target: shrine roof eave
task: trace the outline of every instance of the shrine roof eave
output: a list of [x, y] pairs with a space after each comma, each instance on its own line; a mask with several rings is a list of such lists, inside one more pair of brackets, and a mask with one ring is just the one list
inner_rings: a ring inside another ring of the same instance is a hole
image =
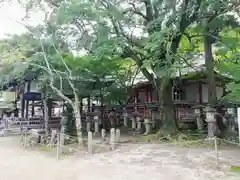
[[[173, 80], [180, 81], [185, 80], [183, 81], [193, 80], [200, 81], [204, 79], [207, 79], [207, 74], [205, 70], [200, 70], [202, 71], [196, 71], [185, 74], [180, 76], [176, 76], [171, 78]], [[227, 75], [222, 74], [215, 71], [215, 76], [217, 81], [221, 81], [224, 84], [226, 84], [232, 81], [233, 81], [233, 79]], [[139, 88], [147, 86], [153, 84], [145, 78], [141, 81], [139, 81], [131, 87], [135, 88]]]

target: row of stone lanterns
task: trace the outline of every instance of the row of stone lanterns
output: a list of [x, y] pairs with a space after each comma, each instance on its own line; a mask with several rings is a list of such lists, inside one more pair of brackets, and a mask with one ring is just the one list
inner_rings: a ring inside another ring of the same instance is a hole
[[[208, 127], [208, 137], [211, 138], [215, 136], [216, 130], [216, 116], [217, 116], [221, 115], [216, 111], [216, 109], [210, 106], [205, 107], [205, 108], [202, 106], [194, 106], [193, 109], [194, 109], [194, 113], [196, 117], [198, 130], [202, 131], [204, 126], [204, 121], [202, 117], [201, 116], [201, 111], [204, 111], [206, 114], [205, 122], [207, 123]], [[228, 125], [230, 132], [233, 131], [234, 125], [236, 119], [236, 115], [234, 111], [234, 108], [226, 108], [228, 109], [223, 109], [227, 111], [226, 112], [225, 116], [220, 117], [223, 118], [224, 118], [228, 124]]]
[[[128, 126], [131, 121], [131, 129], [141, 132], [143, 124], [145, 128], [145, 130], [144, 134], [146, 135], [150, 133], [152, 128], [153, 130], [156, 126], [156, 117], [158, 112], [156, 111], [151, 111], [151, 115], [148, 117], [144, 117], [141, 113], [134, 111], [136, 112], [130, 113], [126, 113], [128, 112], [123, 113], [124, 126], [128, 127]], [[193, 106], [194, 112], [197, 122], [197, 126], [199, 131], [203, 131], [204, 125], [204, 119], [201, 115], [203, 110], [206, 114], [205, 122], [208, 124], [208, 137], [214, 137], [216, 130], [216, 115], [219, 115], [214, 108], [213, 108], [209, 106], [205, 107], [201, 106]], [[99, 125], [105, 122], [101, 121], [101, 117], [100, 119], [101, 113], [98, 111], [95, 112], [91, 112], [87, 113], [86, 118], [86, 128], [87, 132], [91, 131], [92, 124], [94, 123], [94, 132], [95, 134], [100, 132]], [[234, 108], [228, 108], [227, 111], [227, 122], [231, 124], [229, 124], [231, 129], [233, 128], [234, 121], [236, 118], [235, 111], [234, 113]], [[118, 120], [116, 115], [114, 116], [108, 116], [108, 121], [112, 128], [116, 126]]]
[[100, 119], [100, 112], [96, 111], [97, 112], [88, 112], [86, 115], [86, 130], [87, 132], [91, 131], [92, 124], [94, 121], [94, 131], [95, 135], [97, 133], [99, 133], [99, 124], [101, 124]]
[[[135, 111], [136, 112], [130, 113], [125, 112], [123, 115], [124, 125], [125, 127], [129, 127], [128, 126], [131, 121], [131, 127], [135, 132], [135, 130], [139, 132], [142, 130], [142, 125], [144, 125], [146, 130], [144, 134], [149, 134], [151, 130], [151, 128], [155, 128], [156, 124], [156, 116], [153, 112], [152, 115], [152, 117], [142, 117], [144, 116], [140, 113]], [[86, 116], [86, 132], [91, 131], [92, 125], [94, 122], [94, 133], [99, 133], [99, 125], [104, 122], [100, 120], [100, 113], [98, 112], [88, 112]], [[109, 125], [110, 123], [111, 128], [113, 128], [116, 126], [118, 119], [118, 117], [116, 116], [111, 116], [111, 112], [108, 117]]]
[[[136, 112], [131, 113], [129, 117], [130, 117], [130, 120], [132, 124], [131, 128], [134, 130], [138, 130], [136, 131], [140, 132], [142, 128], [142, 125], [146, 126], [145, 127], [145, 132], [144, 134], [146, 135], [150, 133], [151, 129], [151, 128], [155, 128], [156, 124], [156, 118], [155, 120], [156, 116], [155, 113], [152, 112], [151, 115], [153, 116], [149, 117], [142, 117], [144, 116], [140, 113], [135, 111]], [[128, 126], [128, 118], [125, 118], [125, 124], [123, 125]]]

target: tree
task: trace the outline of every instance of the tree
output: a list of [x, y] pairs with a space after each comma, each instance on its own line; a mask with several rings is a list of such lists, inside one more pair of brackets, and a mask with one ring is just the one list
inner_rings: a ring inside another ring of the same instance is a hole
[[105, 101], [109, 103], [114, 102], [120, 104], [124, 109], [127, 104], [128, 104], [132, 97], [133, 96], [133, 92], [131, 92], [131, 87], [134, 85], [137, 75], [139, 75], [139, 69], [135, 63], [132, 59], [127, 59], [119, 58], [119, 57], [112, 60], [116, 65], [114, 70], [113, 68], [112, 70], [112, 78], [114, 79], [114, 83], [106, 89]]
[[217, 66], [216, 66], [219, 72], [225, 75], [233, 80], [233, 81], [228, 84], [227, 85], [227, 92], [228, 92], [225, 97], [226, 98], [231, 101], [236, 102], [240, 100], [239, 97], [240, 91], [239, 80], [239, 65], [240, 43], [240, 29], [238, 28], [234, 28], [228, 27], [223, 30], [220, 34], [219, 41], [217, 45], [218, 49], [216, 52]]
[[[196, 18], [201, 4], [200, 0], [193, 1], [187, 0], [180, 2], [172, 1], [168, 2], [164, 1], [152, 1], [146, 0], [139, 3], [135, 1], [126, 2], [110, 1], [83, 1], [70, 3], [61, 1], [44, 1], [55, 10], [50, 14], [49, 22], [58, 27], [65, 37], [74, 36], [76, 40], [78, 49], [84, 48], [92, 54], [121, 54], [125, 57], [129, 57], [133, 59], [140, 68], [142, 72], [158, 90], [164, 105], [162, 107], [165, 114], [164, 129], [169, 128], [169, 132], [172, 133], [176, 131], [173, 112], [172, 101], [172, 85], [169, 77], [173, 72], [172, 66], [175, 62], [178, 49], [182, 36], [185, 30]], [[132, 35], [139, 31], [138, 35]], [[150, 68], [153, 74], [148, 71]]]
[[[22, 47], [21, 50], [17, 50], [21, 53], [21, 60], [18, 60], [19, 57], [11, 56], [11, 51], [6, 55], [12, 59], [11, 63], [5, 64], [2, 68], [2, 73], [6, 73], [2, 75], [2, 80], [7, 82], [12, 79], [19, 77], [19, 82], [25, 80], [25, 76], [28, 72], [35, 73], [34, 77], [43, 91], [46, 92], [44, 97], [48, 98], [48, 96], [57, 96], [64, 100], [73, 110], [75, 116], [78, 135], [80, 135], [82, 130], [81, 121], [80, 106], [79, 101], [81, 97], [92, 96], [99, 96], [99, 91], [103, 96], [112, 89], [114, 83], [116, 88], [116, 86], [123, 82], [125, 73], [130, 66], [126, 62], [119, 58], [104, 56], [99, 59], [99, 57], [93, 56], [75, 56], [71, 53], [58, 50], [53, 42], [47, 38], [41, 39], [25, 34], [23, 36], [13, 37], [3, 42], [6, 42], [2, 47], [3, 50], [13, 49], [18, 47]], [[24, 46], [24, 44], [27, 37], [29, 42], [33, 42], [30, 49]], [[11, 69], [15, 70], [10, 74], [5, 72]], [[16, 64], [12, 61], [18, 61], [18, 68], [16, 68]], [[8, 41], [15, 42], [13, 47]], [[128, 69], [129, 73], [132, 69]], [[39, 41], [39, 44], [34, 42]], [[115, 81], [117, 76], [119, 78]], [[107, 87], [111, 86], [111, 88]]]
[[[222, 0], [214, 2], [210, 1], [206, 1], [203, 5], [202, 12], [203, 16], [205, 17], [200, 23], [202, 30], [203, 39], [204, 45], [205, 63], [208, 80], [208, 105], [215, 108], [217, 104], [216, 80], [215, 77], [215, 66], [214, 53], [212, 47], [212, 45], [218, 41], [219, 41], [220, 32], [225, 28], [228, 27], [232, 27], [237, 25], [238, 23], [236, 17], [233, 16], [235, 15], [229, 15], [228, 13], [232, 12], [232, 13], [236, 12], [235, 9], [240, 7], [240, 3], [236, 1], [220, 1]], [[217, 119], [217, 124], [222, 133], [223, 131], [224, 133], [225, 128], [220, 118]], [[213, 136], [213, 130], [210, 129], [212, 128], [208, 128], [209, 132], [209, 135]]]
[[[23, 35], [20, 42], [13, 44], [20, 47], [25, 43], [27, 37], [29, 41], [33, 42], [40, 41], [36, 46], [31, 46], [32, 50], [31, 51], [23, 46], [24, 48], [20, 51], [22, 55], [27, 55], [23, 56], [22, 60], [19, 64], [18, 68], [16, 68], [16, 64], [13, 64], [12, 69], [20, 69], [24, 71], [19, 71], [13, 73], [16, 77], [16, 75], [24, 81], [25, 76], [23, 75], [28, 71], [32, 71], [31, 72], [39, 70], [42, 72], [35, 75], [35, 77], [39, 84], [44, 89], [48, 87], [58, 96], [69, 104], [73, 108], [75, 117], [76, 126], [80, 137], [82, 129], [81, 120], [79, 98], [78, 90], [85, 88], [89, 81], [91, 81], [91, 77], [85, 69], [81, 67], [81, 58], [76, 58], [69, 53], [63, 53], [58, 50], [54, 44], [46, 39], [35, 39], [31, 36]], [[4, 78], [8, 81], [12, 75], [7, 74]], [[15, 35], [12, 39], [9, 39], [9, 41], [17, 41], [17, 39], [14, 39]], [[11, 56], [11, 52], [9, 52], [9, 57], [16, 58]], [[74, 96], [72, 98], [68, 97], [69, 94]], [[8, 66], [4, 66], [6, 71]], [[12, 45], [9, 42], [8, 45]], [[28, 67], [24, 69], [22, 67]], [[10, 47], [7, 46], [6, 49]], [[12, 46], [13, 50], [15, 48]], [[23, 74], [18, 74], [20, 72]], [[14, 60], [17, 61], [18, 59]]]
[[[174, 119], [172, 103], [172, 84], [170, 78], [176, 69], [175, 65], [180, 63], [182, 53], [179, 50], [183, 37], [186, 37], [186, 31], [200, 23], [202, 26], [205, 21], [215, 22], [214, 20], [224, 13], [225, 14], [230, 11], [231, 7], [238, 4], [238, 1], [231, 0], [227, 1], [193, 0], [175, 1], [155, 1], [145, 0], [141, 2], [131, 1], [109, 1], [105, 0], [95, 1], [74, 1], [70, 2], [62, 1], [47, 1], [43, 0], [39, 2], [45, 2], [52, 11], [48, 14], [47, 22], [48, 32], [55, 31], [54, 36], [60, 39], [65, 39], [70, 46], [78, 51], [84, 49], [94, 56], [102, 57], [106, 55], [120, 55], [132, 58], [136, 63], [142, 72], [157, 89], [163, 102], [162, 106], [165, 117], [163, 128], [169, 130], [169, 133], [174, 133], [176, 130]], [[41, 3], [30, 0], [27, 4], [28, 10], [35, 6], [40, 6]], [[209, 39], [209, 35], [205, 34], [206, 40], [206, 47], [210, 52]], [[207, 34], [210, 29], [210, 36], [213, 30], [208, 27], [208, 22], [204, 29]], [[213, 77], [209, 74], [210, 82], [213, 82]], [[212, 69], [212, 64], [208, 64], [209, 69]], [[211, 52], [207, 54], [211, 60]], [[214, 91], [212, 87], [211, 93]]]

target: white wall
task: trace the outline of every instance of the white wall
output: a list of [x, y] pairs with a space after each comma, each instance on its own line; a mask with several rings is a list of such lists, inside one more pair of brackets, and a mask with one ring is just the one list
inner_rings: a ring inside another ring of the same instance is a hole
[[[208, 89], [207, 84], [202, 84], [202, 95], [203, 101], [204, 103], [208, 102]], [[220, 99], [223, 93], [223, 87], [216, 87], [217, 98], [219, 99], [219, 97]]]

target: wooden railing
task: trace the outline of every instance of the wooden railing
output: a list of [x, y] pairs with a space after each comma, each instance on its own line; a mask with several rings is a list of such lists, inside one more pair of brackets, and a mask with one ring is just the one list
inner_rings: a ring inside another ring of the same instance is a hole
[[[6, 123], [8, 127], [15, 125], [19, 125], [19, 127], [23, 127], [31, 129], [43, 129], [45, 125], [43, 118], [35, 117], [31, 117], [27, 120], [17, 118], [12, 120], [11, 119], [7, 120], [0, 120], [1, 124]], [[61, 117], [52, 117], [48, 122], [48, 127], [51, 129], [60, 129], [60, 125]]]
[[[174, 101], [173, 104], [173, 110], [175, 114], [176, 119], [178, 120], [189, 117], [194, 118], [194, 110], [192, 107], [196, 105], [198, 103], [190, 103], [186, 101]], [[161, 113], [160, 104], [160, 102], [150, 102], [146, 103], [132, 103], [127, 105], [126, 108], [128, 112], [129, 113], [133, 112], [136, 110], [144, 116], [148, 116], [152, 113], [151, 112], [153, 109], [158, 110], [159, 114]], [[104, 117], [107, 118], [107, 115], [110, 110], [111, 110], [111, 105], [110, 105], [104, 108]], [[119, 105], [117, 108], [120, 114], [122, 113], [122, 109]], [[116, 108], [116, 105], [113, 106]], [[120, 112], [119, 110], [120, 108]]]

